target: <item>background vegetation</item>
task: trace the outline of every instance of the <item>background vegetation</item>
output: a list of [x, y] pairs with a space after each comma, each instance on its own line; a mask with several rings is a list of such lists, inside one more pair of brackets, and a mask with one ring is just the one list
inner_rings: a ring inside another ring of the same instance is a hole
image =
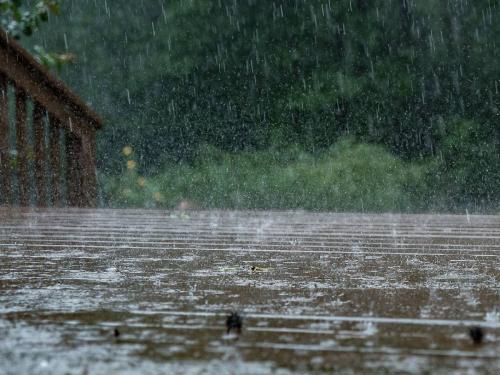
[[61, 1], [61, 15], [51, 18], [39, 33], [25, 43], [42, 45], [45, 50], [75, 54], [77, 63], [62, 68], [60, 75], [105, 117], [106, 127], [99, 137], [99, 167], [104, 203], [116, 206], [174, 206], [184, 199], [202, 207], [275, 208], [299, 208], [329, 210], [410, 211], [473, 211], [496, 212], [500, 211], [500, 110], [498, 49], [500, 8], [498, 0], [372, 0], [241, 0], [173, 0], [169, 1], [105, 0]]

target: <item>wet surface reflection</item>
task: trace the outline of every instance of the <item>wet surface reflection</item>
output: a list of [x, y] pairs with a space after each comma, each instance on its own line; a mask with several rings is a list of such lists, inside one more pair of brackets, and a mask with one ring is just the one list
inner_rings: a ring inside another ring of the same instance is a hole
[[[214, 211], [181, 213], [160, 211], [106, 210], [75, 210], [15, 211], [0, 208], [0, 374], [37, 373], [57, 374], [132, 373], [226, 374], [318, 373], [336, 370], [344, 373], [375, 372], [408, 373], [448, 373], [452, 370], [498, 374], [500, 368], [500, 216], [463, 216], [314, 214], [301, 212], [234, 212]], [[241, 336], [226, 335], [226, 315], [231, 311], [240, 311], [245, 322]], [[468, 334], [471, 326], [481, 326], [485, 333], [482, 344], [474, 344]]]

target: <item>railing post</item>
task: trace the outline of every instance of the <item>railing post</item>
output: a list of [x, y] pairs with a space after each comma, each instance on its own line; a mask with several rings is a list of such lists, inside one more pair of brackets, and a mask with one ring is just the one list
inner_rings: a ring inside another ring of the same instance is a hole
[[0, 72], [0, 203], [10, 203], [11, 199], [11, 173], [9, 151], [8, 135], [9, 131], [8, 120], [8, 108], [7, 85], [7, 79], [4, 74]]
[[51, 201], [53, 206], [61, 206], [60, 178], [60, 163], [61, 165], [60, 156], [60, 123], [58, 119], [50, 113], [49, 115], [49, 124], [50, 122], [49, 131], [50, 167], [51, 173]]
[[66, 155], [66, 174], [67, 192], [68, 204], [71, 206], [82, 206], [83, 202], [82, 195], [82, 181], [81, 176], [82, 162], [81, 157], [82, 153], [81, 150], [82, 148], [81, 139], [67, 129], [65, 133]]
[[47, 205], [46, 184], [45, 164], [44, 129], [44, 123], [45, 109], [39, 102], [35, 102], [33, 113], [34, 142], [35, 163], [36, 205], [42, 207]]
[[87, 207], [95, 207], [97, 202], [97, 183], [95, 165], [95, 131], [90, 131], [82, 137], [82, 160], [83, 166], [82, 170], [83, 174], [82, 182], [82, 196], [84, 200], [83, 205]]
[[18, 179], [19, 191], [20, 192], [19, 201], [21, 206], [29, 206], [29, 196], [28, 161], [27, 130], [26, 92], [18, 86], [15, 86], [16, 92], [16, 142]]

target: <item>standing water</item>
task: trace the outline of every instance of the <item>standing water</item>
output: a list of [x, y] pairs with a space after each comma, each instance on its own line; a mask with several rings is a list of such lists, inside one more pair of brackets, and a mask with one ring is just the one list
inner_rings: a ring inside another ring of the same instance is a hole
[[[128, 210], [66, 210], [22, 211], [0, 209], [0, 288], [1, 374], [35, 373], [40, 374], [168, 373], [179, 374], [215, 373], [220, 374], [297, 374], [338, 371], [345, 373], [375, 372], [448, 373], [453, 371], [491, 373], [500, 371], [499, 348], [500, 322], [497, 315], [500, 285], [499, 275], [500, 217], [476, 215], [469, 225], [462, 216], [318, 214], [299, 212], [264, 212], [196, 211], [181, 215], [175, 212]], [[226, 335], [229, 312], [237, 311], [242, 320], [241, 334]], [[479, 327], [485, 335], [479, 344], [468, 335], [472, 327]]]

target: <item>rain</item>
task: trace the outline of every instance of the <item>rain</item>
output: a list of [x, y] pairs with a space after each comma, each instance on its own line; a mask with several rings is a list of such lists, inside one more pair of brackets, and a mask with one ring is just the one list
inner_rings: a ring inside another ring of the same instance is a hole
[[213, 0], [0, 0], [0, 337], [0, 374], [171, 374], [500, 373], [500, 108], [498, 48], [500, 5], [497, 0]]

